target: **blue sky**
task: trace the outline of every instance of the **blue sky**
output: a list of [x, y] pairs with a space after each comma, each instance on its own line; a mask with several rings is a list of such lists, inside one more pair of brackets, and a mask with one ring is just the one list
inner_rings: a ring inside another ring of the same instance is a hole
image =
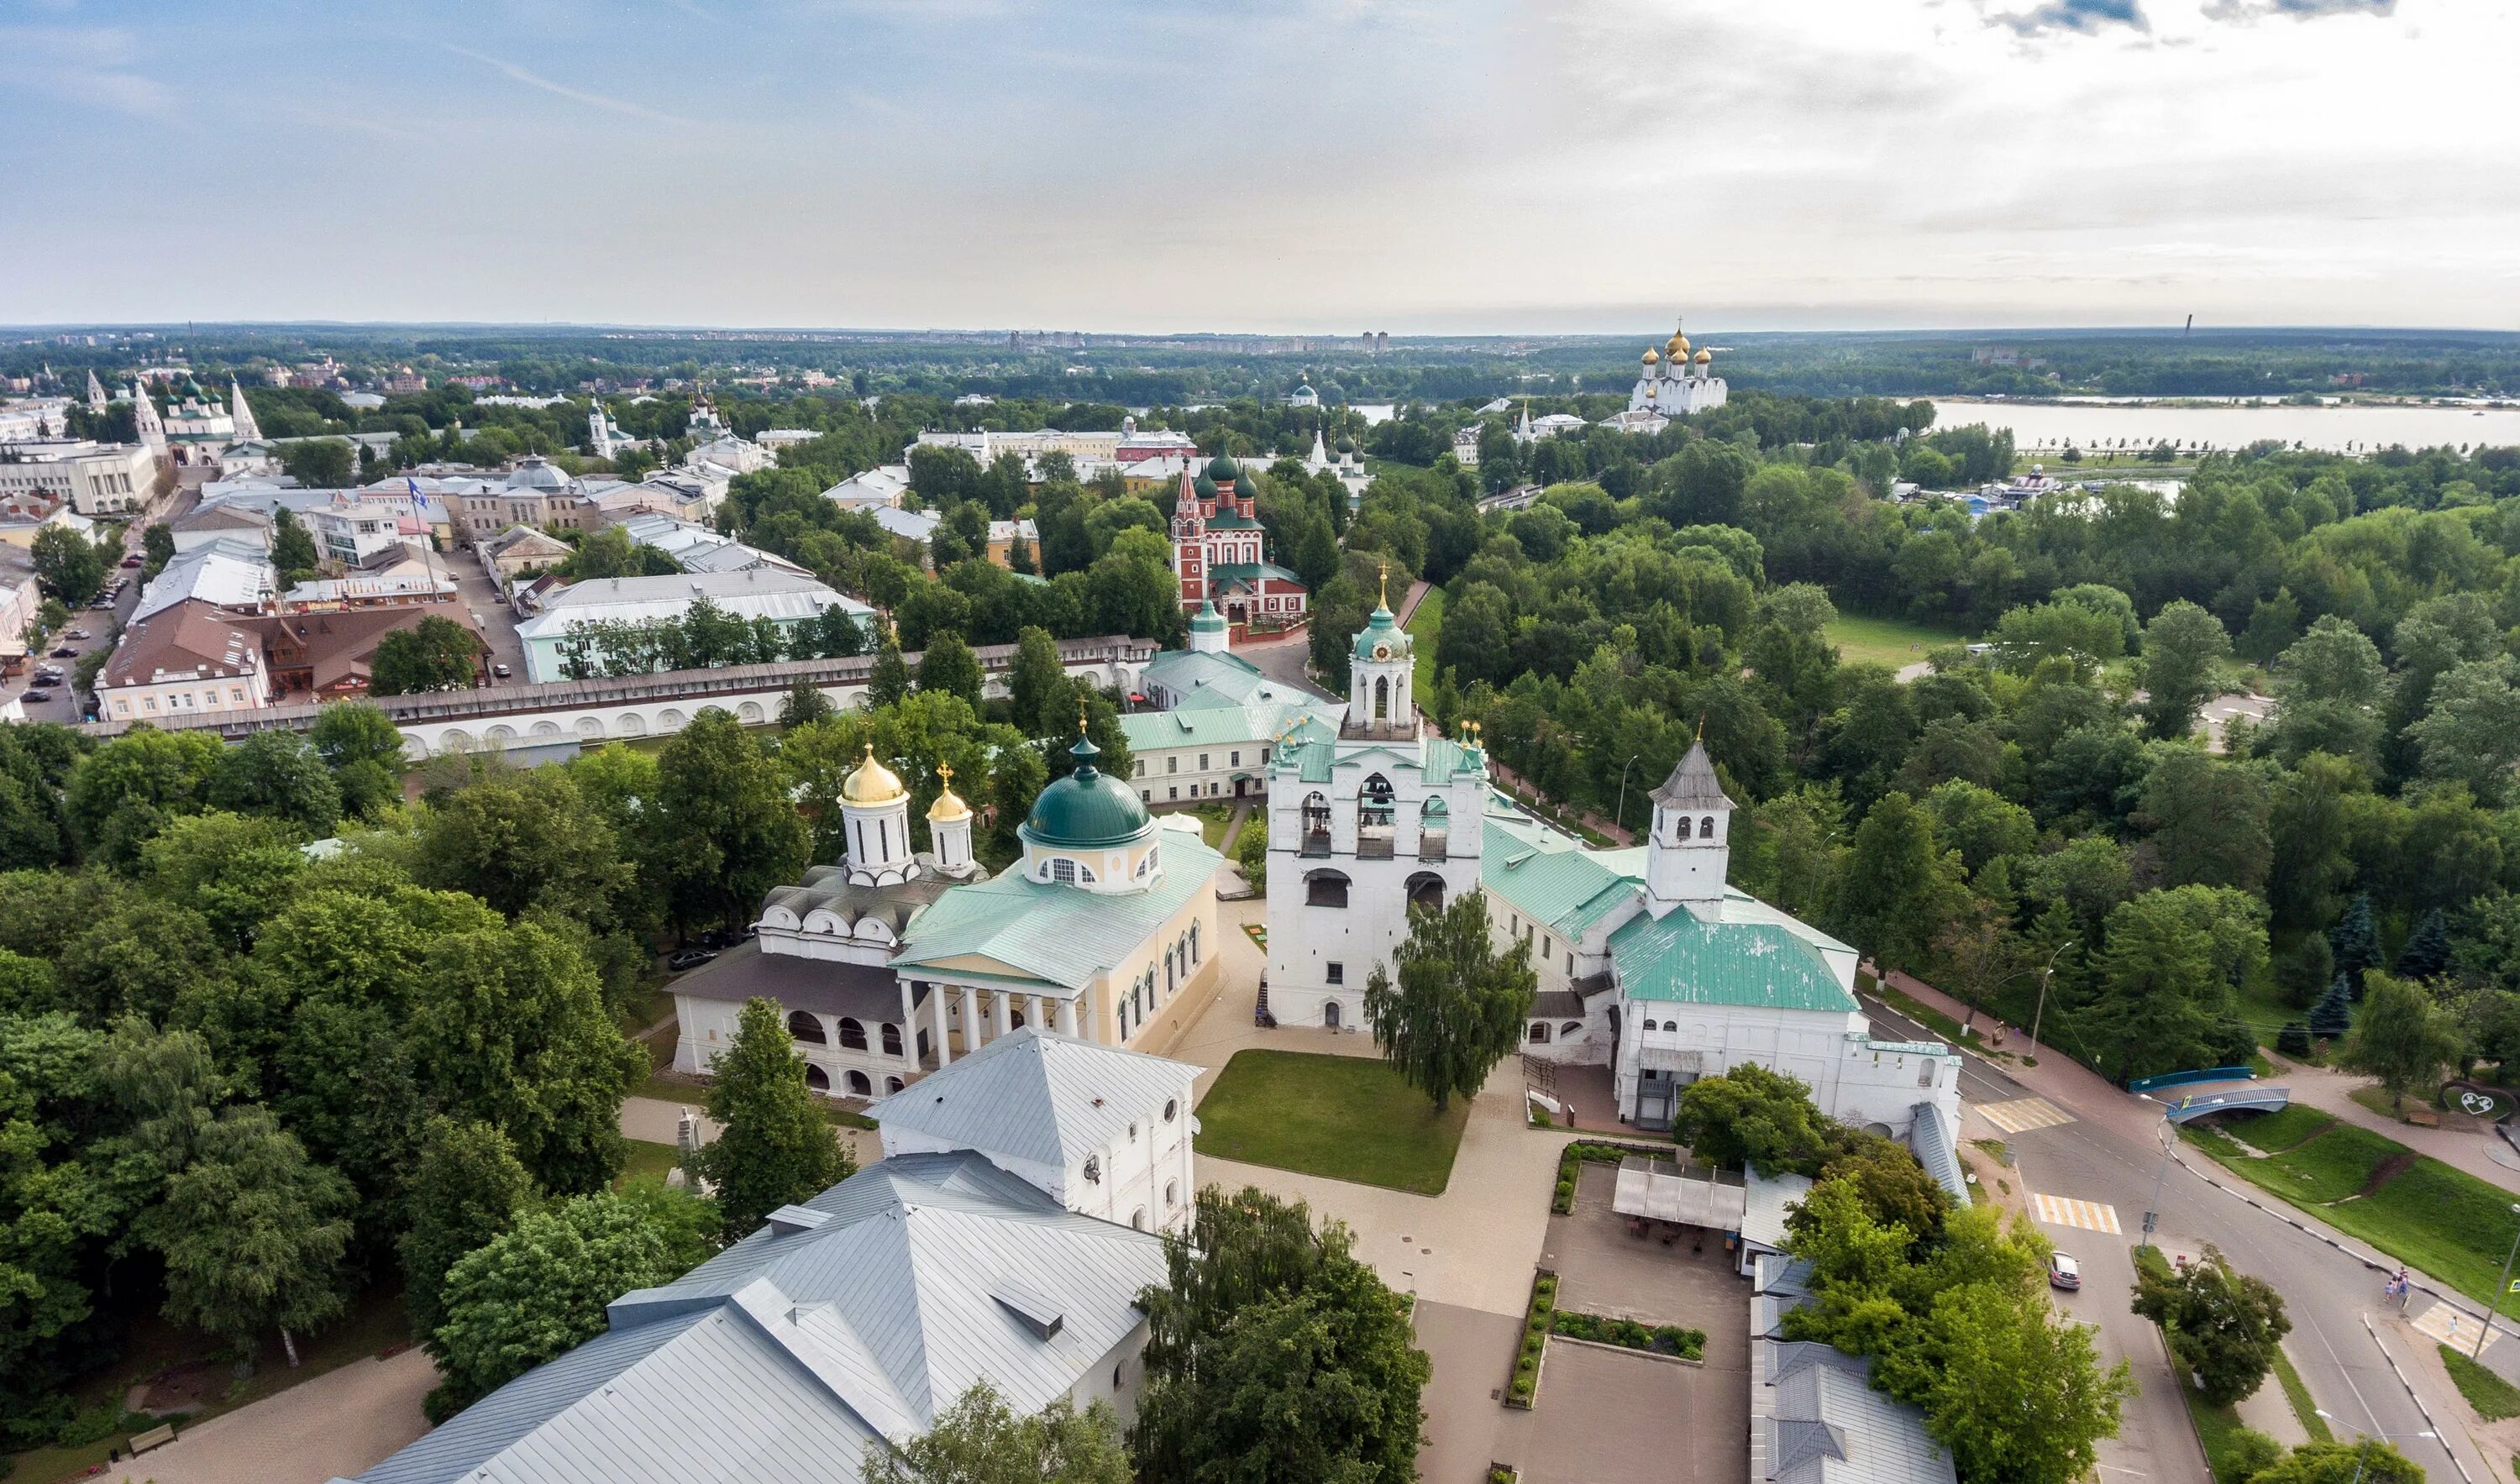
[[0, 322], [302, 318], [1418, 333], [1649, 331], [1679, 311], [1717, 328], [2207, 322], [2511, 326], [2520, 321], [2520, 199], [2499, 71], [2520, 49], [2511, 0], [1316, 0], [1044, 5], [1008, 0], [359, 0], [358, 4], [0, 0], [0, 115], [11, 119], [9, 210], [0, 215]]

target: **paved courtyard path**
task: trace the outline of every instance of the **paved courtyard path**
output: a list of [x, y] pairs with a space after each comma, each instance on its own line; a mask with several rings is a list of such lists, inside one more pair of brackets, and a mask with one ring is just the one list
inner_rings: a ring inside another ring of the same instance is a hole
[[96, 1477], [130, 1484], [323, 1484], [337, 1477], [351, 1477], [376, 1464], [428, 1430], [421, 1400], [436, 1383], [438, 1373], [427, 1354], [414, 1348], [381, 1361], [368, 1357], [186, 1430], [176, 1442], [114, 1465]]

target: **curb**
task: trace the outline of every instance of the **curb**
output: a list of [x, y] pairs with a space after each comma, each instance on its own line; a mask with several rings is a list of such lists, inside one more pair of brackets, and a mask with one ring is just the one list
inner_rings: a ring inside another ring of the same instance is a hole
[[2473, 1479], [2441, 1426], [2413, 1386], [2395, 1357], [2380, 1340], [2368, 1316], [2364, 1314], [2362, 1321], [2374, 1343], [2388, 1361], [2392, 1371], [2444, 1449], [2451, 1458], [2462, 1480], [2473, 1484]]
[[1582, 1339], [1556, 1332], [1552, 1329], [1549, 1333], [1547, 1345], [1564, 1344], [1580, 1346], [1621, 1355], [1636, 1356], [1662, 1363], [1703, 1369], [1705, 1362], [1701, 1359], [1696, 1359], [1620, 1345], [1613, 1343]]

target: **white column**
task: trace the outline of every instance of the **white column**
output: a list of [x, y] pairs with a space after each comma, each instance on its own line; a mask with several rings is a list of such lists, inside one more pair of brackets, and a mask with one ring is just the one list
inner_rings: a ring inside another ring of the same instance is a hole
[[1029, 996], [1027, 1007], [1027, 1024], [1042, 1032], [1050, 1032], [1052, 1025], [1047, 1013], [1049, 1002], [1042, 995]]
[[902, 1013], [902, 1055], [915, 1072], [919, 1064], [916, 1039], [918, 1028], [915, 1017], [911, 982], [907, 978], [899, 980]]
[[1077, 1002], [1072, 999], [1063, 999], [1055, 1002], [1058, 1028], [1060, 1034], [1074, 1037], [1078, 1035], [1077, 1022]]
[[974, 986], [965, 985], [960, 989], [962, 1017], [965, 1030], [966, 1056], [977, 1050], [981, 1044], [980, 1029], [981, 1025], [977, 1005], [977, 991]]
[[933, 1012], [936, 1046], [940, 1070], [951, 1063], [949, 1013], [947, 1004], [947, 986], [932, 981], [929, 985], [929, 998]]
[[1012, 1029], [1011, 1017], [1013, 997], [1002, 988], [991, 991], [993, 1006], [993, 1039], [1002, 1038], [1011, 1034]]

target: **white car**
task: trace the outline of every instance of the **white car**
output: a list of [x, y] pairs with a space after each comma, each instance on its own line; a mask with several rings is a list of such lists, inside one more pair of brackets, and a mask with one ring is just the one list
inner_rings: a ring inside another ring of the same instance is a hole
[[2070, 1255], [2062, 1252], [2051, 1252], [2048, 1265], [2048, 1281], [2052, 1287], [2068, 1290], [2080, 1290], [2081, 1281], [2078, 1261]]

